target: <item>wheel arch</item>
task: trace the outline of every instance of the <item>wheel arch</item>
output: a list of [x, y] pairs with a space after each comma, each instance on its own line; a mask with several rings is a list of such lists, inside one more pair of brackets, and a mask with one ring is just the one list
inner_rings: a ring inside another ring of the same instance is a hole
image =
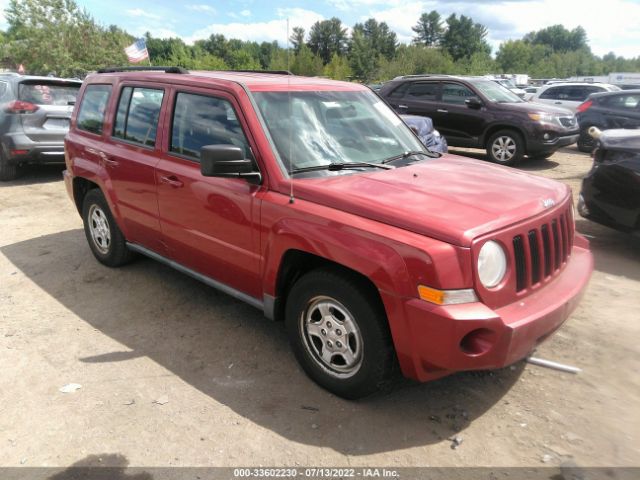
[[82, 212], [83, 202], [85, 197], [88, 192], [93, 189], [100, 189], [100, 186], [96, 183], [89, 180], [83, 177], [74, 177], [72, 185], [73, 185], [73, 197], [78, 213], [82, 216]]

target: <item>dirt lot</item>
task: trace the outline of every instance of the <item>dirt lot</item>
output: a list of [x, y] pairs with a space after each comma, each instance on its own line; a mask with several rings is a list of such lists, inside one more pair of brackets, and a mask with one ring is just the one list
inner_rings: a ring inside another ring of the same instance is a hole
[[[263, 319], [256, 310], [147, 258], [115, 271], [95, 262], [86, 244], [78, 214], [67, 197], [58, 168], [31, 169], [24, 178], [0, 187], [0, 466], [68, 466], [93, 455], [139, 466], [228, 466], [243, 465], [364, 466], [532, 466], [574, 464], [585, 466], [638, 466], [640, 462], [640, 366], [638, 342], [640, 331], [640, 241], [580, 219], [577, 229], [590, 236], [597, 266], [584, 300], [565, 327], [539, 349], [538, 356], [579, 366], [584, 372], [573, 375], [524, 364], [491, 373], [460, 374], [429, 384], [404, 383], [392, 392], [359, 402], [347, 402], [329, 394], [304, 377], [288, 348], [282, 326]], [[590, 166], [590, 158], [572, 148], [561, 151], [546, 161], [527, 162], [521, 169], [568, 183], [577, 194], [580, 179]], [[83, 387], [74, 393], [61, 393], [58, 389], [72, 382]], [[458, 435], [464, 442], [452, 450], [450, 438]]]

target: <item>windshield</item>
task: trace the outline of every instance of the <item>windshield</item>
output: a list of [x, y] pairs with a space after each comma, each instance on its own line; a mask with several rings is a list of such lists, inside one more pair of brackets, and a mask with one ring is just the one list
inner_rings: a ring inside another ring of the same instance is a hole
[[521, 103], [524, 101], [508, 89], [498, 83], [491, 81], [480, 80], [473, 83], [475, 87], [491, 102], [504, 103]]
[[506, 79], [501, 79], [503, 80], [498, 80], [498, 84], [499, 83], [505, 87], [508, 88], [517, 88], [515, 84], [510, 80]]
[[302, 92], [254, 92], [254, 97], [284, 168], [288, 171], [339, 163], [371, 163], [382, 164], [384, 160], [413, 151], [424, 152], [425, 148], [395, 113], [376, 95], [369, 91], [306, 91]]

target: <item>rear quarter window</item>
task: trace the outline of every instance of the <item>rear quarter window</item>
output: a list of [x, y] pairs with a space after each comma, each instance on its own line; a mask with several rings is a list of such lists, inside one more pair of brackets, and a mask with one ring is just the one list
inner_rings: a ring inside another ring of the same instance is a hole
[[101, 134], [102, 132], [107, 103], [112, 89], [111, 85], [89, 85], [85, 90], [78, 113], [77, 120], [77, 128], [86, 131], [97, 134]]

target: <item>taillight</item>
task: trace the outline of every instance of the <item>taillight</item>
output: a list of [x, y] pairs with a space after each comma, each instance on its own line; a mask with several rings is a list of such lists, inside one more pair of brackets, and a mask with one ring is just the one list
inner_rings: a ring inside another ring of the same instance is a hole
[[15, 100], [7, 104], [5, 111], [9, 113], [32, 113], [36, 111], [39, 107], [33, 103], [17, 100]]
[[584, 102], [577, 107], [577, 112], [584, 112], [590, 108], [592, 106], [593, 102], [594, 101], [589, 100]]

